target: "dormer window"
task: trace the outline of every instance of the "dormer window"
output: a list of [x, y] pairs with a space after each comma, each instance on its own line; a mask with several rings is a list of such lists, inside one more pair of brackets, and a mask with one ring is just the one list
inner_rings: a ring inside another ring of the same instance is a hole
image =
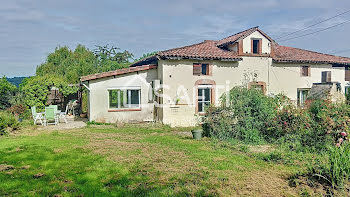
[[251, 53], [254, 54], [261, 54], [261, 46], [262, 48], [261, 43], [261, 39], [252, 39], [251, 49]]

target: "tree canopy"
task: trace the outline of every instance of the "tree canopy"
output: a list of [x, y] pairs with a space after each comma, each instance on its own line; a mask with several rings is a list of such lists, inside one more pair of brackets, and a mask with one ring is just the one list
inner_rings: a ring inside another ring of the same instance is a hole
[[70, 50], [67, 46], [61, 47], [57, 47], [54, 52], [49, 54], [46, 61], [42, 64], [37, 67], [36, 71], [36, 75], [39, 76], [52, 75], [61, 76], [69, 83], [78, 83], [81, 76], [83, 76], [95, 73], [104, 72], [117, 69], [126, 67], [130, 65], [130, 60], [133, 56], [133, 54], [127, 51], [123, 51], [121, 52], [119, 48], [115, 47], [103, 46], [98, 46], [94, 51], [90, 51], [89, 49], [82, 45], [78, 45], [74, 51]]
[[[98, 46], [92, 51], [82, 45], [78, 45], [74, 50], [72, 50], [66, 46], [56, 48], [55, 51], [49, 54], [45, 62], [38, 66], [36, 70], [36, 75], [32, 77], [24, 79], [19, 88], [20, 92], [17, 95], [22, 95], [20, 101], [15, 103], [23, 103], [28, 106], [36, 106], [40, 108], [44, 107], [46, 104], [48, 94], [52, 86], [58, 87], [65, 97], [66, 96], [77, 91], [76, 86], [71, 86], [68, 84], [75, 84], [80, 82], [80, 77], [86, 75], [114, 70], [129, 66], [133, 60], [134, 55], [130, 52], [114, 46], [105, 45], [103, 46]], [[144, 56], [139, 59], [150, 56], [157, 52], [153, 52], [142, 55]]]
[[48, 95], [50, 91], [52, 86], [59, 88], [60, 92], [62, 92], [64, 96], [66, 96], [77, 91], [77, 87], [73, 86], [70, 86], [64, 78], [65, 77], [54, 75], [47, 75], [43, 76], [37, 76], [24, 79], [23, 83], [20, 86], [20, 91], [24, 93], [23, 102], [28, 106], [35, 106], [41, 108], [45, 107], [47, 100]]

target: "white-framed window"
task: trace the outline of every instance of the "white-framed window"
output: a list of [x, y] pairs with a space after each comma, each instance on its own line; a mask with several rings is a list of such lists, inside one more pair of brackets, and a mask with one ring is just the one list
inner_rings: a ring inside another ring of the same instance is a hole
[[298, 88], [297, 91], [297, 102], [298, 106], [303, 107], [305, 104], [305, 102], [308, 96], [310, 89], [311, 88]]
[[109, 97], [109, 109], [136, 109], [140, 108], [141, 98], [141, 92], [140, 87], [123, 87], [119, 88], [110, 88], [108, 89]]
[[212, 86], [210, 85], [199, 85], [198, 88], [198, 101], [197, 99], [198, 112], [201, 113], [205, 112], [205, 109], [210, 106], [211, 102], [212, 95]]

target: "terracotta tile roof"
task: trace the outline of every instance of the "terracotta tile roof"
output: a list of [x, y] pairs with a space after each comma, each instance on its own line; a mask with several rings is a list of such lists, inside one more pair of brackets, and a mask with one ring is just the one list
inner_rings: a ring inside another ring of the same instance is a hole
[[144, 65], [153, 64], [157, 64], [158, 57], [156, 56], [158, 55], [151, 55], [153, 56], [146, 57], [131, 64], [130, 67], [140, 66]]
[[263, 35], [269, 40], [272, 42], [274, 42], [274, 40], [272, 39], [266, 34], [257, 27], [259, 26], [256, 26], [238, 33], [235, 34], [225, 38], [218, 41], [217, 45], [218, 47], [222, 47], [233, 43], [237, 41], [245, 38], [251, 34], [256, 31], [258, 31]]
[[120, 75], [134, 72], [143, 71], [152, 69], [157, 68], [157, 65], [144, 65], [140, 66], [132, 67], [120, 69], [113, 71], [106, 72], [89, 75], [81, 77], [81, 79], [79, 79], [83, 82], [86, 81], [93, 80], [101, 78], [103, 78], [107, 77]]
[[215, 45], [217, 45], [217, 41], [210, 40], [206, 40], [206, 41], [188, 46], [177, 48], [159, 52], [157, 55], [158, 56], [163, 59], [181, 58], [186, 59], [202, 59], [233, 60], [241, 60], [241, 59], [236, 52], [223, 49], [220, 48]]
[[[310, 63], [331, 64], [337, 64], [350, 65], [350, 58], [331, 55], [295, 48], [283, 46], [279, 45], [256, 26], [218, 41], [211, 40], [207, 40], [200, 43], [159, 52], [156, 55], [146, 58], [134, 63], [128, 68], [81, 77], [81, 81], [86, 81], [106, 77], [124, 74], [134, 72], [156, 68], [157, 60], [162, 59], [207, 59], [233, 61], [238, 61], [243, 59], [237, 52], [227, 50], [223, 47], [227, 45], [238, 41], [248, 36], [253, 32], [258, 31], [272, 42], [273, 51], [270, 55], [274, 62]], [[248, 54], [244, 54], [241, 56], [250, 55]]]
[[241, 38], [249, 35], [258, 29], [258, 25], [257, 27], [253, 27], [249, 29], [243, 31], [232, 35], [228, 37], [222, 39], [218, 41], [217, 46], [221, 47], [222, 46], [227, 45], [231, 43], [233, 43], [239, 39]]
[[350, 65], [350, 58], [345, 57], [341, 57], [332, 55], [315, 52], [291, 47], [276, 45], [274, 45], [274, 52], [273, 61], [276, 62], [290, 62], [311, 63], [320, 63], [339, 64]]

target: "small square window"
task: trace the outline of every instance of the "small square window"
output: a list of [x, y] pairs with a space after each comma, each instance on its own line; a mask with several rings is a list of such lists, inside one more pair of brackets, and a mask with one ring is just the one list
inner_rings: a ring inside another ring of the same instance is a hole
[[302, 66], [301, 69], [301, 76], [310, 76], [310, 67], [308, 66]]
[[194, 63], [193, 66], [193, 75], [209, 75], [209, 64]]

